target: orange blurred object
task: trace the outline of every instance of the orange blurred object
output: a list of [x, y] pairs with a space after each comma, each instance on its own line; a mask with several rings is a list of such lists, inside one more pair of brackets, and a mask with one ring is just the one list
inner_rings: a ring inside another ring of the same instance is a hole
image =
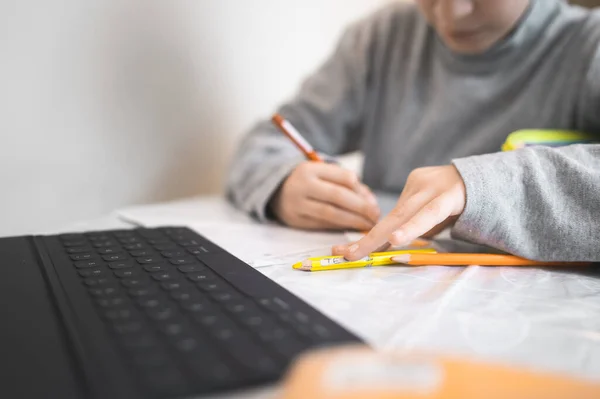
[[554, 399], [600, 399], [600, 381], [593, 382], [550, 373], [540, 373], [530, 370], [457, 358], [420, 353], [380, 353], [363, 346], [354, 346], [320, 350], [304, 355], [293, 365], [284, 381], [281, 399], [477, 399], [531, 399], [535, 398]]

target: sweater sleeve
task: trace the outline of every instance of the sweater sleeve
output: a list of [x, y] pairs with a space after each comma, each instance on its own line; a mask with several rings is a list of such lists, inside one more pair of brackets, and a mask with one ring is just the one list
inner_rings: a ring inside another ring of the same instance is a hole
[[[293, 99], [279, 108], [278, 112], [291, 122], [317, 151], [331, 155], [337, 155], [357, 150], [360, 142], [361, 126], [365, 99], [368, 88], [369, 68], [373, 23], [372, 19], [366, 19], [350, 27], [343, 35], [335, 51], [318, 70], [306, 79]], [[230, 167], [226, 188], [228, 199], [237, 207], [260, 220], [265, 221], [268, 217], [266, 210], [268, 202], [283, 181], [303, 159], [302, 154], [267, 119], [256, 125], [243, 140]]]
[[600, 145], [591, 144], [587, 145], [576, 145], [560, 148], [532, 147], [511, 152], [491, 154], [453, 160], [465, 183], [467, 196], [466, 208], [453, 229], [453, 236], [495, 248], [530, 259], [544, 261], [600, 261]]

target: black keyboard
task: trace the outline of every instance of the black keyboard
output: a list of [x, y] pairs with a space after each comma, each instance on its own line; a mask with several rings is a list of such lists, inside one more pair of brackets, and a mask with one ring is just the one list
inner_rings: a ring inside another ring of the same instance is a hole
[[357, 338], [307, 304], [226, 251], [205, 238], [186, 228], [162, 228], [96, 232], [58, 236], [61, 254], [52, 255], [55, 265], [61, 258], [70, 260], [70, 267], [56, 267], [58, 275], [66, 279], [76, 277], [87, 292], [119, 355], [145, 397], [176, 397], [238, 389], [276, 381], [281, 378], [294, 358], [307, 349], [342, 343], [359, 342]]

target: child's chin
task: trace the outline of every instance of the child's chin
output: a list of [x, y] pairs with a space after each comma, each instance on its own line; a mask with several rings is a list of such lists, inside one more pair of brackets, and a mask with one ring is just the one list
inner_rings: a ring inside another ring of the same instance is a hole
[[459, 39], [448, 37], [443, 37], [443, 40], [447, 47], [448, 47], [453, 51], [457, 53], [468, 55], [474, 55], [484, 53], [492, 47], [496, 43], [492, 41], [475, 38], [463, 38]]

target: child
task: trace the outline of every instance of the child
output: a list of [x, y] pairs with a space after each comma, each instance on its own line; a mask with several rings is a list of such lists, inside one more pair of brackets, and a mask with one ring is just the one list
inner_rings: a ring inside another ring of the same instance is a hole
[[[267, 121], [258, 124], [243, 141], [230, 174], [227, 196], [240, 208], [262, 220], [272, 218], [293, 227], [312, 229], [372, 229], [368, 236], [357, 243], [333, 250], [353, 261], [386, 244], [403, 245], [433, 229], [453, 225], [453, 236], [536, 260], [559, 261], [600, 261], [600, 145], [576, 145], [560, 148], [535, 147], [506, 153], [497, 153], [508, 134], [520, 129], [571, 129], [593, 133], [600, 132], [600, 15], [558, 0], [416, 0], [416, 4], [394, 3], [348, 29], [333, 55], [304, 83], [296, 97], [278, 110], [321, 152], [334, 156], [360, 149], [365, 155], [362, 185], [356, 176], [336, 165], [305, 162], [292, 144]], [[379, 208], [371, 190], [402, 193], [394, 210], [377, 224]]]

